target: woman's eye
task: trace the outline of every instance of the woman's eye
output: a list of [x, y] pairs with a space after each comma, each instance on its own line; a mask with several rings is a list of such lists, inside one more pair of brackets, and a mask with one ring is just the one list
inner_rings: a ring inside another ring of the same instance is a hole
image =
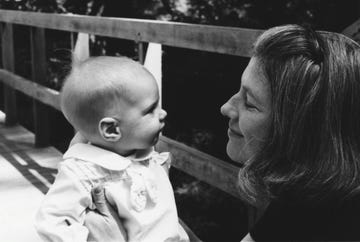
[[244, 97], [243, 103], [244, 101], [244, 105], [246, 109], [256, 109], [256, 107], [252, 104], [249, 102], [248, 101], [246, 94]]
[[257, 109], [256, 106], [255, 106], [252, 104], [246, 101], [244, 103], [245, 108], [250, 110], [254, 110]]
[[246, 102], [244, 103], [246, 104], [244, 104], [246, 108], [253, 108], [255, 107], [250, 104]]

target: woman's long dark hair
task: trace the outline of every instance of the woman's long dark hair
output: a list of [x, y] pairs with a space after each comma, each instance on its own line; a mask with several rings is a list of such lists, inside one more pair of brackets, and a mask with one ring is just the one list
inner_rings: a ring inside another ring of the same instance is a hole
[[314, 201], [342, 199], [358, 192], [360, 184], [360, 46], [350, 39], [340, 34], [324, 32], [315, 32], [309, 29], [295, 25], [287, 25], [267, 30], [259, 37], [255, 45], [253, 58], [257, 58], [264, 73], [271, 86], [272, 104], [272, 122], [269, 134], [264, 145], [259, 153], [252, 159], [247, 162], [239, 175], [239, 187], [248, 194], [250, 199], [254, 201], [260, 197], [290, 199], [300, 199]]

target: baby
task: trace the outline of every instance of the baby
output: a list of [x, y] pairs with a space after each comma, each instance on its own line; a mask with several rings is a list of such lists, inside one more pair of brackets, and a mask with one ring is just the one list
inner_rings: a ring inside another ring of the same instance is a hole
[[93, 57], [75, 66], [64, 84], [61, 94], [61, 108], [64, 115], [74, 127], [89, 143], [80, 143], [72, 145], [64, 155], [64, 161], [60, 164], [58, 174], [54, 183], [47, 194], [36, 216], [36, 229], [44, 241], [70, 241], [79, 242], [88, 240], [89, 230], [83, 225], [87, 209], [95, 209], [91, 194], [92, 188], [100, 184], [104, 184], [107, 199], [117, 211], [126, 230], [127, 241], [188, 241], [188, 236], [179, 224], [174, 196], [167, 172], [170, 165], [169, 153], [158, 153], [154, 151], [154, 147], [164, 126], [164, 120], [167, 114], [159, 105], [159, 92], [155, 79], [141, 64], [124, 57]]

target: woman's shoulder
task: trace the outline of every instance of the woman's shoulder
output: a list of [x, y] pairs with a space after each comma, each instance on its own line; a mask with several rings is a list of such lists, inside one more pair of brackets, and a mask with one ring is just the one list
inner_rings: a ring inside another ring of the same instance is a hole
[[360, 231], [359, 227], [360, 221], [360, 196], [355, 196], [350, 199], [342, 200], [344, 201], [334, 203], [330, 201], [313, 203], [297, 201], [273, 201], [259, 220], [250, 233], [253, 238], [257, 241], [266, 240], [360, 240]]

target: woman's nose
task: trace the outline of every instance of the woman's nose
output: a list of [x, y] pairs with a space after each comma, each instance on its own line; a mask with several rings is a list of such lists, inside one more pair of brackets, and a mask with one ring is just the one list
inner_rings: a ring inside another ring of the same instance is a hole
[[223, 116], [227, 116], [228, 109], [229, 109], [228, 105], [229, 105], [227, 101], [226, 103], [225, 103], [221, 106], [220, 111]]
[[159, 118], [159, 119], [162, 123], [165, 119], [167, 115], [167, 113], [164, 109], [160, 109]]
[[237, 108], [235, 108], [233, 98], [231, 98], [224, 104], [223, 104], [220, 110], [221, 114], [228, 117], [228, 118], [232, 119], [238, 117]]

